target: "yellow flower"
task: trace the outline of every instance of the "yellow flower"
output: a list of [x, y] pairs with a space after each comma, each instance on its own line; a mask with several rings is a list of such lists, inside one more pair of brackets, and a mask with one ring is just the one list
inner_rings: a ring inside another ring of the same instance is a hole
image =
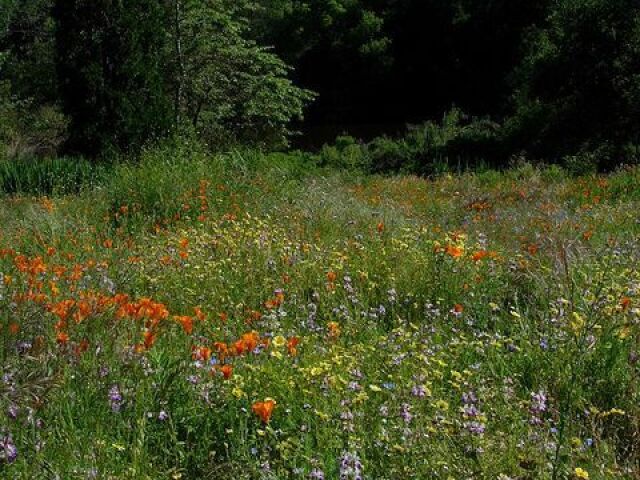
[[382, 390], [379, 386], [372, 384], [368, 386], [372, 391], [377, 392], [383, 391]]
[[274, 337], [272, 341], [272, 345], [277, 348], [280, 348], [286, 345], [287, 342], [284, 336], [279, 335], [275, 337]]
[[572, 316], [573, 316], [572, 320], [570, 322], [570, 326], [576, 335], [579, 334], [581, 330], [582, 330], [586, 323], [583, 317], [577, 312], [573, 312]]
[[232, 391], [231, 393], [237, 398], [239, 399], [245, 396], [245, 392], [240, 388], [239, 387], [235, 387]]
[[589, 478], [589, 473], [585, 470], [579, 467], [576, 467], [574, 471], [574, 476], [579, 479], [583, 479], [588, 480]]

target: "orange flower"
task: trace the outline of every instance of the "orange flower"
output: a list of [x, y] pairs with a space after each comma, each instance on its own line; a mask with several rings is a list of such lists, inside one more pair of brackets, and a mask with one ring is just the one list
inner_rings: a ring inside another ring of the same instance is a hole
[[198, 346], [200, 347], [192, 346], [192, 360], [208, 361], [210, 358], [212, 353], [211, 349], [205, 346]]
[[332, 321], [328, 323], [328, 329], [329, 335], [331, 338], [335, 338], [339, 337], [341, 332], [340, 327], [340, 326], [337, 322], [333, 321]]
[[472, 255], [472, 259], [477, 262], [489, 256], [489, 252], [488, 252], [484, 250], [479, 250], [481, 251], [474, 252]]
[[288, 341], [287, 346], [288, 352], [290, 356], [296, 356], [297, 354], [297, 347], [299, 343], [299, 338], [297, 337], [291, 337]]
[[143, 344], [144, 348], [148, 350], [149, 349], [154, 345], [156, 338], [155, 334], [150, 330], [146, 330], [143, 334], [144, 343]]
[[631, 303], [631, 299], [630, 298], [625, 296], [626, 297], [622, 297], [620, 304], [623, 310], [626, 311], [629, 307]]
[[459, 314], [463, 312], [464, 311], [464, 307], [462, 304], [456, 303], [453, 308], [453, 312]]
[[232, 365], [226, 364], [225, 364], [220, 369], [222, 373], [225, 380], [228, 380], [232, 375], [233, 368]]
[[17, 335], [18, 334], [20, 330], [20, 325], [14, 322], [10, 324], [8, 328], [9, 328], [9, 332], [13, 335]]
[[383, 233], [385, 229], [385, 225], [382, 221], [377, 224], [377, 229], [378, 233]]
[[176, 321], [182, 325], [184, 331], [187, 335], [191, 335], [193, 331], [193, 321], [192, 317], [188, 316], [175, 316], [174, 318]]
[[454, 258], [458, 258], [462, 256], [463, 252], [463, 249], [459, 247], [452, 245], [447, 245], [445, 249], [445, 252], [449, 255]]
[[89, 346], [89, 343], [87, 339], [83, 339], [75, 348], [75, 354], [79, 356], [80, 355], [88, 350]]
[[276, 404], [275, 400], [271, 399], [267, 399], [262, 402], [255, 402], [252, 406], [252, 410], [265, 424], [269, 422]]
[[221, 361], [225, 359], [228, 354], [228, 346], [226, 343], [222, 342], [214, 342], [213, 346], [216, 350]]
[[327, 274], [327, 280], [331, 283], [335, 282], [337, 275], [334, 271], [329, 271]]
[[239, 340], [234, 343], [234, 347], [236, 355], [241, 355], [245, 353], [249, 353], [253, 351], [257, 346], [259, 342], [259, 337], [257, 332], [253, 331], [248, 333], [243, 334]]
[[56, 337], [56, 340], [58, 344], [63, 345], [67, 343], [69, 339], [69, 337], [67, 333], [63, 332], [59, 332]]

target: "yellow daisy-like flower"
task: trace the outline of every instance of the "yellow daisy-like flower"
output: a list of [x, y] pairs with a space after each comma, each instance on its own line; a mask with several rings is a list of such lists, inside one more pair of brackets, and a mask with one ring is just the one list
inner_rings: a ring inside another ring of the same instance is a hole
[[589, 478], [589, 473], [585, 470], [579, 467], [576, 467], [574, 471], [574, 476], [579, 479], [583, 479], [588, 480]]
[[280, 348], [286, 345], [287, 342], [284, 336], [279, 335], [275, 337], [274, 337], [272, 341], [272, 345], [277, 348]]

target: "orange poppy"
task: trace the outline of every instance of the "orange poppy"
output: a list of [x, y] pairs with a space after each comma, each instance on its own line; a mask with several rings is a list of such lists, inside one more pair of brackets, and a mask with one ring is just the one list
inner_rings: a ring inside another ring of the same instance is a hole
[[226, 364], [220, 368], [220, 369], [222, 373], [225, 380], [228, 380], [232, 375], [233, 368], [232, 365]]
[[265, 424], [269, 422], [273, 413], [276, 404], [275, 400], [271, 399], [267, 399], [262, 402], [255, 402], [252, 406], [252, 410]]

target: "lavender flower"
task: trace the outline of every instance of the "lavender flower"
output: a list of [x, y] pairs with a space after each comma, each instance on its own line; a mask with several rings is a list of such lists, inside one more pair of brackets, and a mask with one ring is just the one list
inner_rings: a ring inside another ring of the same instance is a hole
[[478, 406], [478, 399], [476, 395], [473, 391], [462, 393], [462, 401], [463, 405], [462, 409], [462, 413], [465, 420], [463, 424], [464, 428], [471, 434], [481, 436], [484, 434], [486, 427], [483, 421], [483, 417]]
[[324, 480], [325, 478], [324, 473], [323, 471], [316, 468], [315, 468], [310, 472], [309, 477], [309, 479], [314, 480]]
[[362, 464], [357, 454], [344, 451], [340, 463], [340, 480], [363, 480], [363, 475], [362, 473], [363, 469]]
[[17, 419], [19, 412], [19, 408], [17, 405], [13, 404], [7, 408], [7, 415], [10, 419], [14, 420]]
[[6, 435], [0, 439], [0, 462], [4, 462], [10, 464], [15, 462], [17, 458], [18, 454], [18, 450], [13, 441], [11, 435]]
[[424, 385], [417, 385], [412, 388], [412, 394], [413, 396], [421, 398], [426, 396], [426, 389]]
[[541, 417], [547, 409], [547, 398], [544, 392], [541, 390], [531, 394], [531, 399], [529, 409], [531, 416], [530, 420], [530, 424], [535, 425], [539, 425], [543, 423]]
[[113, 385], [109, 391], [109, 399], [111, 406], [112, 412], [116, 413], [120, 412], [123, 402], [123, 398], [119, 389], [118, 385]]
[[410, 405], [405, 403], [401, 407], [400, 415], [403, 419], [405, 423], [409, 424], [412, 420], [413, 416], [410, 411]]

